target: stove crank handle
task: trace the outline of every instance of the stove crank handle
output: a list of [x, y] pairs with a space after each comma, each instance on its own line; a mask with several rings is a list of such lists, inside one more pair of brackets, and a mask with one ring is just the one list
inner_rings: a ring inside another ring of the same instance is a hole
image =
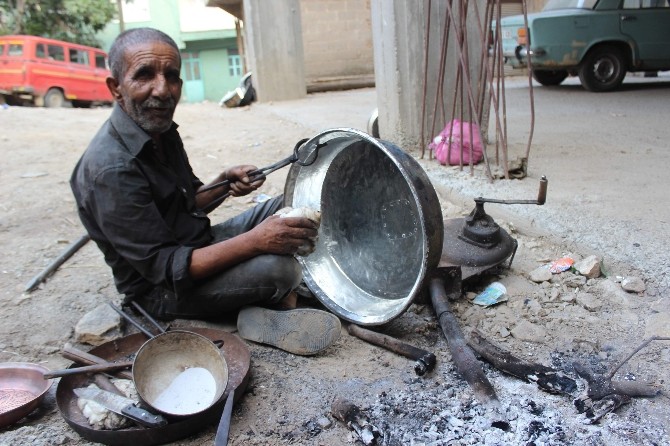
[[548, 179], [543, 175], [540, 180], [538, 195], [537, 200], [506, 200], [492, 199], [479, 197], [474, 200], [476, 204], [490, 203], [503, 204], [530, 204], [541, 205], [545, 204], [546, 200], [547, 191], [548, 185]]

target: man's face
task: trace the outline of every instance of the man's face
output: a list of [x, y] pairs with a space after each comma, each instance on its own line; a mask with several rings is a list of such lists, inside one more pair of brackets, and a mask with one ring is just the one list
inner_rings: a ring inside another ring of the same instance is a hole
[[178, 51], [171, 46], [161, 42], [148, 42], [128, 48], [124, 55], [126, 71], [120, 80], [108, 79], [108, 85], [115, 99], [128, 115], [144, 130], [152, 136], [156, 136], [168, 130], [171, 125], [175, 109], [181, 95], [182, 81], [180, 77], [180, 60]]

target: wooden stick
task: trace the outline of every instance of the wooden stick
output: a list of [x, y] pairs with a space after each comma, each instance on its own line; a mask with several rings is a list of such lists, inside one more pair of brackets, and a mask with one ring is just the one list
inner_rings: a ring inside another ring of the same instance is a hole
[[637, 353], [646, 346], [653, 341], [661, 340], [666, 341], [670, 340], [670, 337], [653, 336], [644, 341], [643, 343], [632, 352], [610, 372], [607, 376], [610, 380], [621, 367]]

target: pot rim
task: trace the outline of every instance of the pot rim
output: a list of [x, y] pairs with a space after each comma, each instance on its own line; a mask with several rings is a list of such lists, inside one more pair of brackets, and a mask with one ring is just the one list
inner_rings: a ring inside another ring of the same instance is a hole
[[[190, 417], [204, 412], [219, 402], [225, 393], [229, 376], [228, 364], [220, 348], [210, 339], [200, 334], [187, 330], [176, 329], [161, 333], [145, 341], [138, 350], [133, 361], [133, 381], [140, 400], [150, 408], [155, 410], [163, 414], [178, 418]], [[143, 361], [142, 353], [147, 351], [152, 345], [165, 340], [166, 337], [173, 337], [176, 335], [185, 336], [194, 338], [211, 349], [212, 354], [216, 353], [222, 368], [221, 373], [225, 375], [225, 379], [220, 380], [225, 382], [216, 382], [217, 391], [212, 401], [205, 407], [196, 411], [187, 413], [177, 413], [166, 410], [156, 406], [150, 400], [155, 400], [155, 398], [148, 398], [142, 386], [138, 384], [138, 378], [141, 384], [147, 378], [138, 376], [136, 367], [138, 360]]]

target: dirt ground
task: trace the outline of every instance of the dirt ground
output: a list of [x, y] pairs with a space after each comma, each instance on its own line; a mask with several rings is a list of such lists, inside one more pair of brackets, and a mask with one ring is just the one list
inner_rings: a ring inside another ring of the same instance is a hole
[[[458, 375], [431, 306], [419, 303], [379, 330], [436, 353], [437, 369], [421, 378], [414, 373], [412, 361], [349, 336], [344, 328], [338, 344], [314, 357], [300, 357], [251, 342], [251, 380], [241, 402], [235, 407], [230, 436], [232, 445], [351, 445], [357, 439], [350, 428], [333, 418], [330, 408], [335, 397], [346, 397], [361, 408], [380, 433], [378, 445], [670, 445], [670, 406], [667, 373], [670, 362], [670, 344], [656, 341], [629, 360], [616, 375], [617, 379], [652, 382], [665, 394], [652, 398], [637, 398], [591, 425], [576, 411], [571, 397], [543, 393], [536, 385], [505, 375], [484, 362], [482, 367], [499, 396], [500, 410], [493, 414], [474, 398], [473, 392]], [[599, 374], [612, 369], [650, 335], [668, 336], [666, 263], [625, 262], [608, 234], [617, 237], [632, 230], [614, 220], [610, 227], [592, 228], [606, 241], [590, 237], [587, 218], [569, 192], [552, 196], [550, 184], [549, 200], [555, 199], [552, 214], [535, 206], [515, 215], [496, 214], [496, 221], [520, 243], [511, 269], [500, 270], [464, 284], [465, 297], [453, 304], [464, 333], [476, 327], [493, 341], [523, 359], [551, 366], [574, 378], [573, 361], [586, 364]], [[0, 245], [4, 254], [0, 260], [0, 362], [35, 362], [55, 370], [71, 365], [59, 352], [68, 342], [86, 351], [92, 347], [75, 343], [74, 327], [86, 313], [107, 302], [120, 302], [108, 268], [96, 246], [89, 242], [33, 293], [24, 292], [26, 284], [82, 233], [68, 182], [70, 172], [93, 134], [110, 113], [109, 109], [53, 109], [12, 107], [0, 110], [0, 142], [4, 159], [0, 167]], [[305, 125], [293, 103], [256, 105], [238, 109], [224, 109], [213, 103], [179, 105], [176, 117], [195, 172], [206, 181], [225, 166], [248, 162], [262, 167], [288, 155], [298, 140], [313, 136], [321, 124]], [[499, 198], [534, 198], [539, 173], [523, 181], [521, 189], [510, 183], [496, 188], [464, 172], [423, 160], [423, 164], [439, 191], [444, 218], [459, 217], [469, 213], [476, 192]], [[56, 380], [42, 406], [22, 421], [0, 430], [0, 445], [91, 445], [64, 422], [55, 403]], [[568, 271], [539, 284], [528, 279], [531, 270], [566, 255], [578, 260], [592, 254], [604, 260], [604, 275], [590, 280]], [[348, 116], [351, 122], [334, 122], [322, 128], [356, 125], [364, 130], [368, 100], [374, 105], [374, 91], [314, 95], [329, 103], [362, 101]], [[227, 202], [211, 215], [214, 222], [252, 206], [257, 195], [282, 193], [286, 170], [272, 174], [259, 194]], [[506, 285], [508, 301], [489, 309], [472, 304], [474, 296], [495, 280]], [[606, 191], [582, 191], [591, 209], [606, 218], [616, 205], [598, 196]], [[216, 429], [215, 425], [174, 444], [187, 445], [212, 444]], [[644, 293], [623, 291], [622, 279], [638, 276], [649, 285]], [[572, 233], [562, 233], [554, 223], [559, 214], [574, 223]], [[206, 325], [235, 331], [233, 316], [228, 320]], [[492, 421], [506, 421], [507, 429], [492, 426]], [[303, 102], [302, 113], [309, 113], [310, 97]], [[568, 150], [559, 134], [554, 145]], [[667, 222], [660, 219], [658, 231], [667, 231]], [[585, 389], [582, 381], [574, 397]]]

